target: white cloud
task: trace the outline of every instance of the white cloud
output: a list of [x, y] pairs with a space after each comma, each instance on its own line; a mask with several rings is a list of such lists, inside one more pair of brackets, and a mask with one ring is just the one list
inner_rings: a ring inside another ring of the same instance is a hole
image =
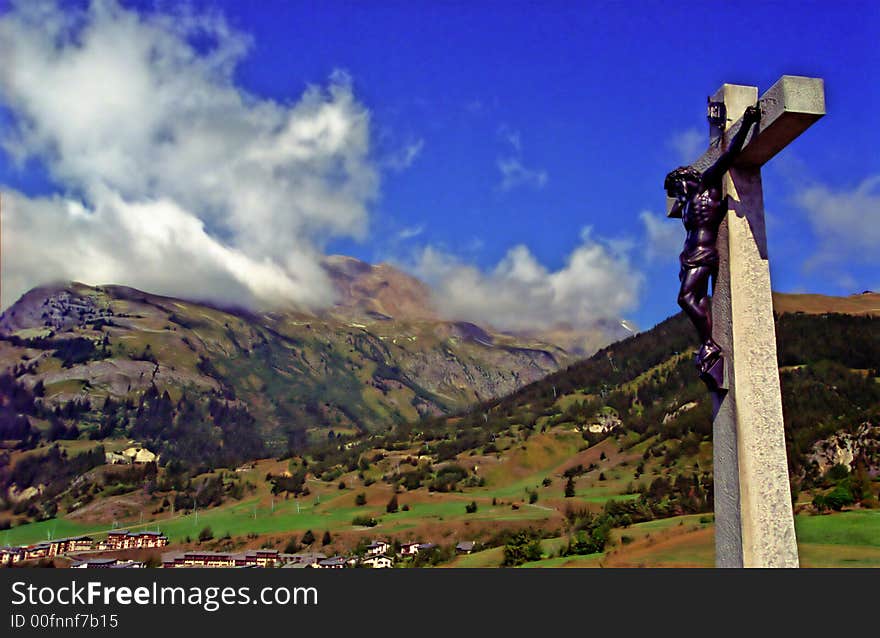
[[412, 165], [422, 152], [424, 145], [424, 139], [418, 139], [407, 144], [385, 159], [385, 164], [391, 169], [395, 171], [402, 171]]
[[400, 241], [404, 241], [410, 239], [420, 236], [425, 231], [425, 226], [423, 224], [416, 226], [403, 228], [396, 234], [396, 239]]
[[505, 124], [499, 125], [498, 135], [505, 141], [512, 146], [512, 147], [517, 153], [521, 153], [522, 147], [521, 136], [519, 132], [510, 128]]
[[512, 154], [497, 159], [497, 167], [501, 174], [500, 190], [507, 191], [520, 186], [527, 186], [538, 189], [542, 188], [547, 184], [548, 176], [546, 170], [528, 168], [522, 162], [522, 143], [520, 133], [503, 124], [498, 129], [498, 136], [511, 147]]
[[378, 192], [378, 174], [370, 154], [370, 116], [355, 98], [348, 76], [336, 72], [324, 87], [309, 86], [297, 101], [283, 103], [257, 98], [235, 85], [234, 69], [249, 48], [248, 38], [229, 29], [221, 17], [186, 13], [141, 15], [104, 0], [80, 12], [41, 2], [24, 2], [0, 19], [0, 46], [8, 63], [0, 77], [0, 102], [14, 114], [17, 126], [1, 138], [6, 151], [16, 159], [38, 158], [65, 194], [45, 199], [12, 194], [5, 211], [3, 306], [7, 305], [28, 288], [50, 278], [141, 285], [153, 291], [241, 302], [243, 297], [263, 306], [293, 303], [324, 304], [332, 299], [331, 286], [319, 269], [320, 249], [333, 236], [364, 237], [368, 224], [368, 206]]
[[684, 230], [678, 220], [668, 218], [662, 215], [657, 215], [645, 210], [640, 213], [639, 217], [644, 227], [645, 237], [644, 247], [646, 258], [651, 261], [667, 261], [676, 257], [681, 250], [684, 242]]
[[526, 168], [518, 158], [513, 157], [499, 159], [497, 165], [502, 177], [500, 188], [504, 191], [510, 190], [519, 186], [530, 186], [539, 189], [546, 185], [548, 177], [546, 171]]
[[803, 189], [796, 197], [797, 203], [806, 211], [809, 222], [818, 241], [818, 252], [808, 261], [808, 268], [831, 262], [842, 264], [848, 262], [875, 263], [880, 262], [880, 174], [865, 179], [852, 190], [833, 190], [824, 184], [817, 184]]
[[436, 304], [448, 317], [492, 325], [500, 329], [521, 330], [539, 327], [547, 328], [562, 325], [577, 327], [590, 327], [603, 320], [619, 320], [622, 314], [636, 306], [643, 281], [642, 275], [631, 266], [628, 254], [619, 251], [620, 245], [596, 238], [585, 228], [581, 244], [568, 255], [565, 266], [553, 272], [539, 262], [525, 245], [514, 246], [494, 268], [486, 272], [450, 254], [429, 246], [422, 250], [413, 269], [434, 287]]
[[333, 302], [325, 272], [317, 265], [317, 255], [294, 251], [283, 265], [268, 258], [257, 258], [223, 244], [206, 233], [203, 222], [168, 199], [130, 203], [108, 192], [93, 210], [88, 210], [75, 201], [61, 197], [29, 198], [11, 191], [4, 198], [3, 299], [13, 300], [36, 283], [71, 280], [94, 284], [121, 282], [142, 289], [199, 299], [221, 299], [242, 305], [265, 304], [267, 300], [294, 300], [307, 305], [319, 306]]
[[689, 165], [699, 158], [707, 146], [707, 137], [705, 132], [701, 132], [698, 128], [694, 127], [681, 131], [675, 132], [668, 141], [668, 145], [676, 154], [677, 161], [684, 165]]

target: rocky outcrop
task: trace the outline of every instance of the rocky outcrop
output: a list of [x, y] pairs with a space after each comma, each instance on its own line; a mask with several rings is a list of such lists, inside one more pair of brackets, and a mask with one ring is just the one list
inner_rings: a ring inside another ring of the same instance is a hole
[[821, 475], [836, 464], [846, 466], [848, 470], [852, 470], [854, 462], [859, 457], [866, 458], [871, 465], [867, 470], [874, 475], [880, 474], [880, 427], [864, 422], [854, 433], [846, 432], [839, 432], [814, 444], [812, 452], [808, 457], [808, 461], [815, 462]]
[[699, 403], [695, 402], [687, 402], [676, 409], [672, 412], [665, 415], [663, 419], [663, 424], [665, 425], [674, 420], [680, 415], [697, 407]]
[[110, 318], [109, 306], [97, 290], [77, 283], [66, 285], [59, 284], [35, 288], [24, 295], [0, 317], [0, 332], [10, 334], [23, 329], [45, 328], [56, 332], [68, 330], [77, 326]]

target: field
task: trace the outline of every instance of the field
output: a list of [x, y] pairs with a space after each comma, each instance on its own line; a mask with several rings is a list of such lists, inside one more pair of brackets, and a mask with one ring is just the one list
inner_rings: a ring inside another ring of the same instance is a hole
[[832, 297], [816, 294], [787, 294], [773, 293], [774, 310], [779, 313], [788, 312], [802, 312], [810, 314], [821, 314], [833, 312], [857, 315], [880, 315], [880, 294], [866, 292], [845, 297]]
[[[549, 568], [572, 567], [585, 568], [616, 567], [714, 567], [714, 527], [704, 516], [683, 516], [637, 524], [622, 530], [616, 530], [613, 546], [604, 553], [581, 556], [558, 556], [558, 550], [564, 545], [563, 538], [545, 539], [541, 544], [547, 558], [523, 565], [522, 568]], [[810, 568], [839, 567], [880, 567], [880, 511], [850, 511], [821, 516], [797, 516], [796, 523], [801, 567]], [[503, 559], [502, 548], [493, 548], [481, 552], [459, 557], [451, 563], [451, 567], [499, 567]], [[625, 544], [620, 541], [624, 537], [628, 539]]]
[[[467, 540], [488, 543], [502, 529], [532, 528], [543, 531], [543, 559], [524, 565], [529, 568], [564, 567], [707, 567], [715, 564], [712, 514], [677, 516], [614, 529], [604, 553], [585, 556], [561, 556], [567, 544], [566, 512], [575, 507], [599, 513], [608, 499], [624, 500], [639, 498], [633, 487], [670, 473], [711, 466], [711, 448], [704, 444], [695, 455], [664, 468], [659, 457], [644, 459], [653, 439], [637, 442], [626, 437], [610, 437], [588, 448], [579, 434], [561, 426], [523, 439], [499, 438], [498, 454], [462, 454], [454, 461], [481, 485], [444, 492], [422, 488], [398, 492], [399, 511], [386, 513], [386, 505], [394, 493], [392, 485], [380, 479], [417, 450], [387, 451], [366, 472], [350, 471], [331, 480], [307, 479], [308, 496], [273, 495], [265, 476], [287, 470], [286, 461], [264, 460], [233, 475], [253, 488], [239, 500], [227, 499], [222, 505], [196, 511], [152, 513], [145, 500], [143, 507], [127, 510], [113, 505], [151, 498], [137, 492], [100, 499], [89, 507], [46, 521], [22, 525], [0, 532], [0, 544], [22, 544], [81, 534], [99, 535], [115, 528], [138, 530], [159, 529], [169, 537], [173, 549], [201, 546], [207, 550], [265, 546], [281, 549], [310, 529], [317, 537], [329, 531], [333, 539], [324, 553], [349, 551], [359, 541], [375, 538], [404, 541], [413, 540], [448, 545]], [[821, 516], [800, 515], [795, 518], [803, 567], [880, 566], [880, 510], [856, 510]], [[504, 548], [498, 546], [454, 558], [446, 565], [457, 568], [501, 566]], [[578, 464], [586, 470], [575, 479], [576, 496], [565, 498], [563, 472]], [[355, 526], [352, 519], [365, 516], [377, 519], [376, 527]], [[86, 441], [65, 443], [71, 452], [87, 449]], [[214, 539], [200, 544], [197, 537], [208, 527]], [[355, 498], [362, 493], [367, 503], [358, 506]], [[127, 442], [119, 440], [111, 445], [118, 448]], [[465, 509], [473, 502], [476, 512]]]

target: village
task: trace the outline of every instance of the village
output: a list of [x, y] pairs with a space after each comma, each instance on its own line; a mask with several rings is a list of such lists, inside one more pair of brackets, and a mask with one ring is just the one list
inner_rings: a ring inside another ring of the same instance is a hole
[[[0, 566], [9, 566], [27, 561], [32, 561], [64, 556], [74, 558], [90, 552], [103, 552], [133, 549], [153, 549], [166, 547], [169, 539], [159, 531], [151, 531], [131, 532], [127, 530], [114, 530], [107, 533], [106, 539], [96, 540], [90, 536], [82, 536], [53, 539], [26, 546], [12, 546], [0, 547]], [[131, 567], [144, 567], [136, 561], [116, 561], [111, 564], [107, 559], [94, 559], [100, 561], [100, 566]], [[88, 560], [74, 560], [70, 567], [91, 567]]]
[[[399, 549], [385, 540], [374, 540], [366, 546], [362, 554], [334, 555], [329, 557], [322, 553], [308, 551], [289, 554], [270, 549], [252, 550], [241, 553], [232, 553], [200, 551], [169, 552], [162, 555], [162, 568], [197, 567], [264, 567], [333, 569], [354, 568], [392, 568], [396, 563], [417, 557], [420, 553], [434, 550], [438, 546], [433, 543], [407, 542], [399, 545]], [[457, 543], [455, 550], [457, 554], [468, 554], [474, 551], [475, 543], [471, 541]]]
[[[288, 554], [274, 549], [259, 549], [240, 552], [220, 552], [201, 550], [170, 551], [162, 554], [160, 567], [165, 568], [293, 568], [335, 569], [350, 568], [392, 568], [398, 562], [413, 559], [421, 553], [431, 551], [438, 547], [435, 543], [407, 542], [395, 546], [384, 540], [373, 540], [361, 553], [329, 556], [319, 552], [306, 551]], [[71, 559], [70, 568], [144, 568], [148, 565], [143, 561], [103, 556], [90, 558], [88, 554], [137, 549], [160, 549], [168, 546], [168, 538], [159, 531], [131, 532], [127, 530], [115, 530], [108, 533], [106, 539], [96, 540], [89, 535], [49, 540], [30, 545], [0, 547], [0, 567], [10, 567], [28, 561], [38, 561], [61, 557]], [[455, 545], [456, 554], [469, 554], [475, 550], [475, 542], [464, 541]]]
[[[91, 552], [109, 552], [130, 549], [158, 549], [168, 545], [168, 538], [159, 531], [133, 532], [126, 530], [114, 530], [107, 533], [107, 538], [97, 541], [90, 536], [75, 536], [44, 541], [30, 545], [11, 547], [0, 547], [0, 566], [7, 567], [21, 562], [54, 558], [58, 556], [74, 557]], [[114, 563], [113, 566], [126, 567], [144, 567], [135, 560], [118, 564]], [[87, 560], [74, 560], [70, 567], [89, 567]], [[107, 559], [101, 559], [106, 564]]]

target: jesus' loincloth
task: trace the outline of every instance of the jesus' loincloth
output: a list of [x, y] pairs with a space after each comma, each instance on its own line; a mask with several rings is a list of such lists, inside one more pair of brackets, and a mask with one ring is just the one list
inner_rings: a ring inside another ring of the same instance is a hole
[[719, 259], [718, 252], [714, 247], [708, 246], [699, 246], [691, 250], [686, 250], [681, 253], [679, 259], [681, 266], [680, 279], [683, 279], [685, 272], [692, 269], [702, 267], [708, 267], [715, 271], [717, 270]]

